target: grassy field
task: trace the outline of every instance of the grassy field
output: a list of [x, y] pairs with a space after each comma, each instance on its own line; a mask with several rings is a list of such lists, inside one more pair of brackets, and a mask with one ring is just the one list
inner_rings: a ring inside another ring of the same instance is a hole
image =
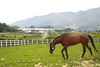
[[49, 44], [45, 44], [41, 45], [43, 44], [28, 45], [20, 46], [4, 47], [0, 48], [0, 67], [100, 67], [100, 41], [99, 43], [95, 43], [97, 48], [99, 52], [99, 53], [96, 52], [91, 45], [92, 44], [88, 44], [91, 46], [93, 54], [93, 56], [92, 58], [88, 50], [86, 52], [83, 59], [80, 60], [80, 56], [82, 55], [82, 45], [80, 44], [74, 46], [68, 47], [68, 49], [69, 59], [67, 60], [63, 60], [63, 58], [61, 54], [62, 45], [61, 47], [61, 45], [57, 45], [55, 50], [53, 54], [51, 55], [49, 52]]

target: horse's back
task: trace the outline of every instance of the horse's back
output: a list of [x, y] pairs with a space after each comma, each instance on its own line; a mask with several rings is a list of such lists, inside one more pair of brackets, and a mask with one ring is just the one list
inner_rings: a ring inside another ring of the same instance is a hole
[[88, 40], [88, 36], [85, 34], [66, 34], [65, 38], [64, 36], [66, 43], [67, 43], [71, 45], [74, 45], [80, 43], [87, 42]]
[[89, 38], [86, 34], [82, 34], [80, 35], [81, 41], [81, 43], [88, 43], [89, 39]]

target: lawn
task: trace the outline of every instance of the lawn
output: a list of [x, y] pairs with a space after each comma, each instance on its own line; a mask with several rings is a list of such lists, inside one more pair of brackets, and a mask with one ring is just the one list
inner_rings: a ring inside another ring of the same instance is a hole
[[82, 54], [82, 45], [80, 44], [74, 46], [68, 47], [68, 49], [69, 59], [67, 60], [63, 60], [63, 58], [61, 54], [61, 49], [63, 48], [60, 44], [56, 45], [56, 48], [53, 54], [51, 55], [49, 52], [49, 44], [38, 44], [30, 45], [18, 46], [4, 47], [0, 48], [0, 67], [78, 67], [76, 66], [83, 67], [100, 67], [100, 42], [96, 43], [95, 43], [97, 48], [99, 52], [98, 54], [93, 48], [89, 42], [90, 47], [91, 46], [93, 54], [93, 56], [92, 58], [88, 50], [86, 52], [83, 59], [80, 59], [80, 57]]

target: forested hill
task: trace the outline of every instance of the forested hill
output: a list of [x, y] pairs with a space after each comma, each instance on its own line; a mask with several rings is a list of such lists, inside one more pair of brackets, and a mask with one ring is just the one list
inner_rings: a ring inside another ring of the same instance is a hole
[[100, 8], [92, 8], [94, 9], [89, 9], [85, 11], [80, 11], [76, 13], [72, 12], [68, 12], [56, 13], [51, 13], [47, 15], [40, 16], [36, 16], [31, 18], [29, 18], [19, 21], [12, 23], [11, 25], [21, 26], [22, 27], [35, 26], [39, 27], [40, 26], [48, 26], [48, 25], [52, 26], [56, 28], [62, 28], [71, 27], [78, 30], [84, 30], [99, 29], [100, 31]]

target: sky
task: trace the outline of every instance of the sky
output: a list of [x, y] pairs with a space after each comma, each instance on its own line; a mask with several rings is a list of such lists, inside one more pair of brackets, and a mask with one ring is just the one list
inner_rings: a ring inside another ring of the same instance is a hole
[[100, 7], [100, 0], [0, 0], [0, 22], [8, 24], [10, 24], [17, 21], [22, 20], [36, 16], [46, 15], [50, 13], [66, 12], [70, 12], [71, 10], [71, 12], [86, 11], [87, 9], [96, 8]]

